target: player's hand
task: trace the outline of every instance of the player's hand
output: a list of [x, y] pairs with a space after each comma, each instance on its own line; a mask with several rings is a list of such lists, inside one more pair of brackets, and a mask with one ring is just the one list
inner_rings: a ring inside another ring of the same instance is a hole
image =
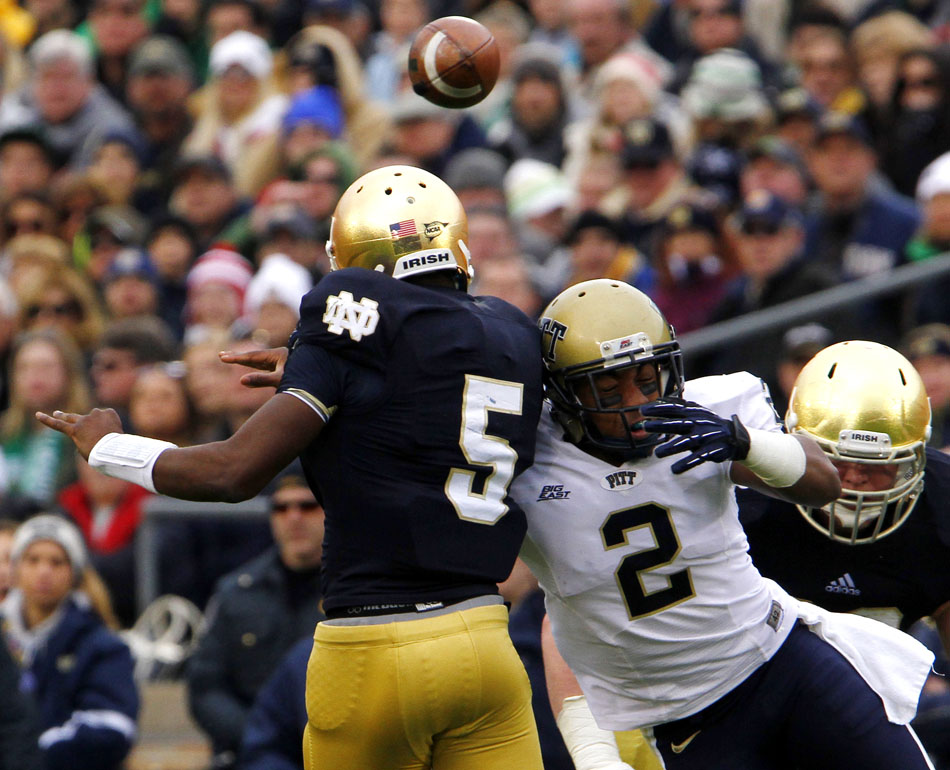
[[731, 419], [721, 417], [705, 407], [693, 402], [672, 403], [668, 402], [655, 402], [643, 406], [640, 411], [644, 418], [643, 429], [652, 433], [672, 434], [676, 436], [657, 447], [654, 453], [657, 457], [665, 457], [684, 452], [691, 452], [688, 456], [676, 461], [671, 469], [674, 474], [680, 474], [707, 461], [718, 462], [743, 459], [748, 455], [750, 444], [749, 433], [734, 414]]
[[266, 387], [277, 387], [281, 380], [289, 351], [286, 347], [267, 349], [237, 353], [227, 351], [219, 353], [220, 360], [226, 363], [246, 366], [260, 371], [244, 374], [240, 381], [242, 385], [253, 388]]
[[55, 411], [51, 415], [41, 412], [35, 412], [36, 418], [45, 425], [63, 433], [72, 439], [83, 458], [88, 459], [89, 454], [97, 442], [108, 433], [123, 433], [122, 422], [114, 409], [95, 409], [85, 415]]

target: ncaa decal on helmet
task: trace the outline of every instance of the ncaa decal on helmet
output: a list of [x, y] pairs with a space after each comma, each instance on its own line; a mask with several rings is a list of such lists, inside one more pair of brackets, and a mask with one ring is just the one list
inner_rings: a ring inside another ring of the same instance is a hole
[[[542, 355], [548, 372], [547, 393], [555, 408], [555, 413], [574, 443], [586, 441], [601, 448], [634, 456], [645, 456], [664, 438], [662, 434], [652, 434], [647, 438], [637, 439], [629, 433], [634, 423], [630, 418], [639, 407], [612, 408], [601, 403], [593, 384], [593, 377], [604, 372], [646, 365], [655, 366], [660, 397], [680, 397], [683, 387], [683, 370], [681, 353], [672, 328], [649, 297], [625, 282], [607, 279], [597, 279], [579, 283], [561, 292], [542, 313], [540, 320]], [[622, 439], [603, 436], [589, 419], [593, 414], [619, 414], [628, 434]], [[578, 385], [595, 394], [595, 406], [585, 406], [577, 394]]]
[[355, 181], [341, 196], [333, 215], [327, 249], [332, 268], [361, 267], [384, 272], [400, 279], [440, 270], [451, 269], [457, 273], [463, 289], [473, 276], [467, 244], [468, 233], [465, 212], [456, 195], [446, 183], [431, 173], [412, 166], [387, 166], [367, 173]]
[[811, 436], [834, 463], [854, 463], [865, 474], [883, 477], [882, 488], [871, 491], [848, 488], [848, 478], [843, 475], [841, 496], [821, 509], [797, 506], [808, 522], [833, 539], [850, 544], [870, 543], [895, 531], [909, 516], [922, 492], [926, 442], [930, 435], [931, 410], [922, 380], [908, 359], [887, 346], [865, 340], [835, 343], [816, 354], [803, 368], [795, 383], [786, 417], [787, 430]]

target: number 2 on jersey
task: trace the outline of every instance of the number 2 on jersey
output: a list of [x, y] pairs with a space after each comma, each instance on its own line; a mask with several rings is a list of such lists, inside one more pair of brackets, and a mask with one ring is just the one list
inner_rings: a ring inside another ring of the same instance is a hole
[[518, 454], [505, 438], [487, 433], [489, 411], [521, 415], [523, 406], [523, 384], [466, 374], [462, 401], [462, 417], [459, 443], [467, 462], [472, 465], [489, 466], [491, 471], [485, 480], [482, 493], [474, 491], [475, 471], [458, 468], [451, 469], [445, 484], [445, 493], [461, 519], [490, 525], [498, 522], [509, 510], [504, 501], [514, 475]]
[[656, 546], [624, 557], [615, 573], [618, 584], [631, 620], [657, 613], [693, 597], [695, 593], [689, 568], [664, 576], [668, 584], [665, 588], [648, 592], [643, 581], [644, 574], [671, 563], [682, 549], [669, 510], [654, 503], [648, 503], [610, 513], [601, 528], [601, 534], [606, 550], [629, 545], [629, 532], [644, 527], [648, 527]]

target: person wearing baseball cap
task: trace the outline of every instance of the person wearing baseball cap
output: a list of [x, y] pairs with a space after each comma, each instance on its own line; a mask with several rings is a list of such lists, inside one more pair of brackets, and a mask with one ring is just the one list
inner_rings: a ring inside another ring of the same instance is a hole
[[4, 639], [23, 669], [20, 688], [36, 699], [41, 732], [39, 745], [44, 754], [46, 768], [91, 767], [119, 770], [135, 739], [139, 700], [133, 676], [134, 664], [128, 646], [108, 628], [102, 615], [112, 616], [104, 592], [100, 580], [88, 572], [88, 555], [81, 533], [71, 521], [58, 515], [44, 513], [23, 521], [14, 535], [11, 552], [14, 575], [14, 587], [0, 606], [4, 621]]

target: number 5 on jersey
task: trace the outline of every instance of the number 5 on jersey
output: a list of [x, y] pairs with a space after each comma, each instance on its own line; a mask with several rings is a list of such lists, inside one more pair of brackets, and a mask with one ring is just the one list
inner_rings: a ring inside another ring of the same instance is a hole
[[475, 491], [476, 472], [467, 469], [452, 468], [445, 483], [445, 493], [461, 519], [490, 525], [498, 522], [508, 511], [505, 498], [514, 475], [518, 454], [504, 437], [492, 435], [487, 432], [489, 413], [494, 412], [521, 415], [523, 406], [523, 384], [466, 374], [462, 400], [461, 430], [459, 444], [468, 464], [490, 467], [491, 471], [485, 480], [481, 494]]

